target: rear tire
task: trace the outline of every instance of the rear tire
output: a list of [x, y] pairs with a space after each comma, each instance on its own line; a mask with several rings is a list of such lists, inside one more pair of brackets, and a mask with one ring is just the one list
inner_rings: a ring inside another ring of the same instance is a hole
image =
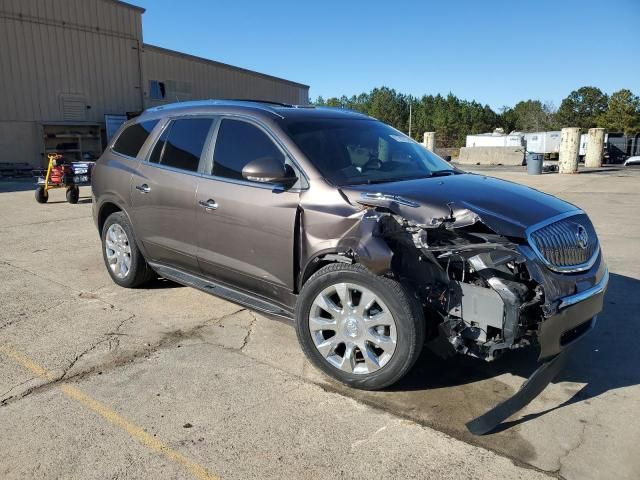
[[108, 273], [116, 284], [126, 288], [135, 288], [143, 285], [154, 277], [154, 273], [145, 260], [136, 243], [132, 228], [126, 215], [122, 212], [114, 212], [106, 219], [101, 233], [103, 257]]
[[390, 278], [374, 275], [361, 265], [331, 264], [320, 269], [305, 284], [299, 296], [296, 308], [296, 330], [298, 339], [305, 354], [316, 367], [328, 375], [352, 387], [367, 390], [375, 390], [387, 387], [397, 382], [408, 373], [421, 353], [425, 336], [425, 323], [422, 305], [398, 282]]
[[47, 203], [48, 199], [48, 193], [45, 189], [44, 186], [41, 185], [36, 188], [35, 193], [35, 198], [38, 203], [42, 204]]
[[66, 198], [68, 203], [73, 204], [77, 204], [79, 200], [79, 187], [75, 186], [76, 187], [68, 187], [66, 191]]

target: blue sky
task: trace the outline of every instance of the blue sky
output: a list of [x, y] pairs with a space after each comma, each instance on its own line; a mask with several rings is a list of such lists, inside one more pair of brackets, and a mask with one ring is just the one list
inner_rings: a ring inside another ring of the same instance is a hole
[[609, 93], [621, 88], [628, 88], [640, 95], [640, 0], [575, 0], [499, 1], [495, 0], [401, 1], [285, 1], [129, 0], [147, 9], [143, 17], [144, 38], [146, 42], [308, 84], [311, 98], [357, 94], [384, 85], [405, 93], [416, 95], [452, 92], [462, 98], [486, 103], [496, 108], [530, 98], [553, 102], [557, 106], [570, 91], [584, 85], [596, 86]]

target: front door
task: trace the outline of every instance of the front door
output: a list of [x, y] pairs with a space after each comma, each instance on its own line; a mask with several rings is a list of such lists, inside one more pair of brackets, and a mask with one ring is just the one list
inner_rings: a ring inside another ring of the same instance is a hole
[[201, 156], [207, 142], [213, 121], [211, 118], [194, 118], [173, 119], [168, 123], [151, 151], [148, 161], [141, 161], [132, 181], [132, 214], [137, 236], [142, 243], [149, 260], [196, 272], [198, 268], [196, 253], [196, 192], [199, 178], [198, 169]]
[[199, 180], [197, 195], [197, 217], [199, 241], [199, 266], [205, 274], [246, 290], [286, 303], [287, 295], [293, 291], [294, 241], [296, 214], [299, 199], [299, 187], [283, 190], [274, 185], [247, 181], [242, 177], [242, 169], [248, 162], [261, 157], [270, 156], [285, 162], [286, 156], [267, 132], [257, 125], [240, 119], [223, 118], [220, 124], [214, 150], [212, 169]]

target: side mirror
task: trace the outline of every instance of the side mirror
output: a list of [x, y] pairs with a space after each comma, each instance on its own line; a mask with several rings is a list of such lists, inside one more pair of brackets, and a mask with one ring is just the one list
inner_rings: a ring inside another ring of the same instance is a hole
[[284, 164], [278, 159], [271, 157], [260, 157], [246, 164], [242, 170], [242, 175], [246, 180], [263, 183], [275, 183], [292, 185], [298, 180], [291, 166]]

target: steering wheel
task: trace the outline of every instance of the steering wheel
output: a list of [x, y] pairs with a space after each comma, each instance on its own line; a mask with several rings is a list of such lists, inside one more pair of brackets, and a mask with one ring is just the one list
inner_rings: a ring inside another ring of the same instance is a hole
[[375, 170], [380, 170], [383, 164], [381, 160], [376, 157], [370, 156], [369, 160], [363, 165], [362, 169], [363, 173], [364, 171]]

